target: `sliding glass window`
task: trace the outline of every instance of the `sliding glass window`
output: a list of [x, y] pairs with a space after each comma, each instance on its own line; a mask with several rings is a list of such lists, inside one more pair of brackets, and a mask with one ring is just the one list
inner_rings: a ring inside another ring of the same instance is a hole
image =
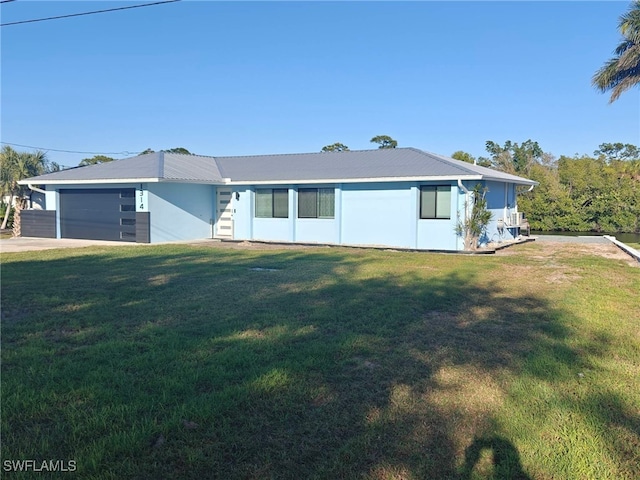
[[450, 219], [451, 213], [451, 186], [447, 185], [443, 186], [422, 186], [420, 189], [420, 219]]
[[255, 217], [260, 218], [288, 218], [288, 189], [257, 189], [255, 196]]
[[335, 214], [335, 189], [331, 188], [300, 188], [298, 191], [298, 218], [334, 218]]

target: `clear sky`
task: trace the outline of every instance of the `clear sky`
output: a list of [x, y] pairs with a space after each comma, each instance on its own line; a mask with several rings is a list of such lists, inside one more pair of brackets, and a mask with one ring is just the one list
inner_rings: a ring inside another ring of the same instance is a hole
[[[402, 145], [448, 155], [459, 149], [483, 156], [485, 141], [537, 141], [544, 150], [557, 155], [592, 154], [601, 142], [640, 143], [640, 88], [626, 93], [613, 105], [591, 86], [591, 78], [619, 44], [618, 17], [628, 9], [630, 2], [295, 2], [236, 2], [186, 1], [162, 5], [66, 19], [1, 27], [1, 141], [49, 149], [49, 159], [71, 167], [90, 154], [56, 153], [53, 149], [106, 153], [119, 159], [149, 148], [156, 150], [181, 146], [195, 153], [214, 156], [318, 151], [325, 145], [340, 141], [353, 149], [376, 148], [369, 141], [374, 135], [390, 135]], [[1, 5], [2, 23], [145, 3], [113, 1], [36, 2], [20, 0]]]

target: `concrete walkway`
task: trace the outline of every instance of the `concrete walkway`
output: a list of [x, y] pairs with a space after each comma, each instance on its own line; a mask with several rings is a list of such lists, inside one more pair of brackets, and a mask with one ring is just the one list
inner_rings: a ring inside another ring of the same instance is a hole
[[577, 236], [555, 235], [537, 235], [531, 237], [534, 238], [539, 242], [554, 242], [569, 243], [592, 244], [607, 244], [611, 242], [603, 236]]

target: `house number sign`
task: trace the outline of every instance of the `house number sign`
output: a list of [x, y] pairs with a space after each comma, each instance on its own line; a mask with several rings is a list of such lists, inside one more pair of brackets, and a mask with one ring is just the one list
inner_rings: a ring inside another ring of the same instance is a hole
[[148, 203], [148, 194], [144, 188], [144, 184], [140, 184], [140, 188], [136, 192], [136, 209], [138, 212], [142, 212], [146, 211], [146, 206]]

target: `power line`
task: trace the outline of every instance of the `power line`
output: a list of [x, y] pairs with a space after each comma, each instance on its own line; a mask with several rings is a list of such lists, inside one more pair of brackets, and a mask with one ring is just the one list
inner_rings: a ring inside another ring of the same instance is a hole
[[[129, 9], [146, 7], [182, 1], [180, 0], [163, 0], [165, 1], [122, 7], [79, 13], [50, 17], [12, 22], [0, 24], [0, 27], [45, 21], [59, 19], [96, 14]], [[6, 1], [15, 1], [13, 0], [3, 0]]]
[[8, 3], [10, 2], [17, 1], [15, 0], [0, 0], [0, 4], [4, 3]]
[[120, 152], [98, 152], [78, 151], [64, 150], [49, 148], [18, 144], [7, 142], [2, 141], [1, 144], [39, 150], [58, 152], [65, 153], [83, 154], [100, 155], [136, 155], [137, 152], [124, 151]]

